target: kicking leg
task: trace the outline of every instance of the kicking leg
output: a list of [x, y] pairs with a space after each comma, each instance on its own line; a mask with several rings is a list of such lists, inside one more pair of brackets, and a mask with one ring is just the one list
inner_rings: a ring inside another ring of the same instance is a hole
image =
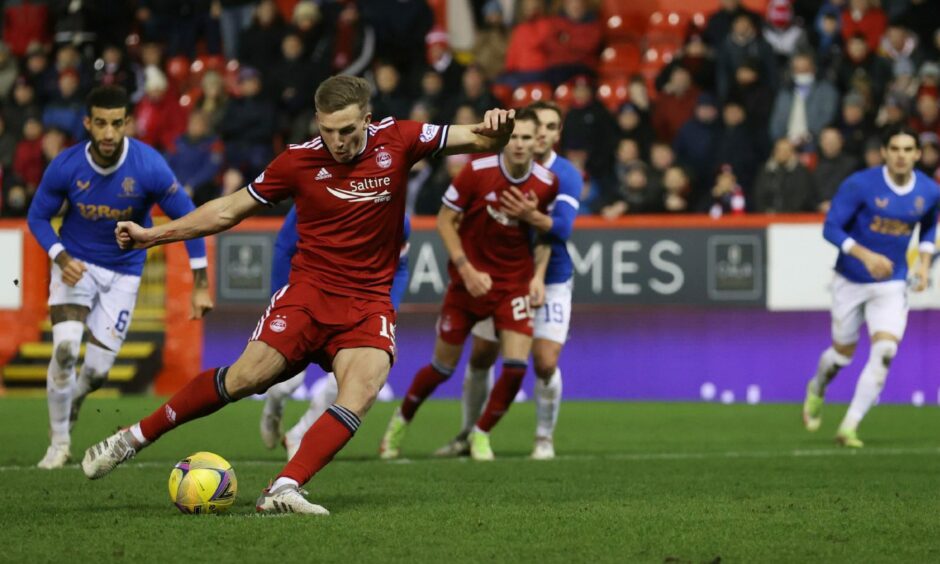
[[303, 383], [306, 374], [305, 369], [289, 379], [270, 387], [266, 393], [260, 423], [260, 432], [263, 443], [269, 449], [273, 449], [282, 439], [281, 422], [284, 405], [291, 396]]
[[229, 403], [266, 390], [287, 368], [287, 361], [277, 350], [261, 341], [250, 341], [238, 361], [229, 367], [206, 370], [198, 375], [149, 416], [143, 419], [126, 430], [122, 430], [87, 449], [81, 466], [87, 477], [94, 479], [102, 477], [126, 460], [170, 430], [189, 421], [211, 414]]

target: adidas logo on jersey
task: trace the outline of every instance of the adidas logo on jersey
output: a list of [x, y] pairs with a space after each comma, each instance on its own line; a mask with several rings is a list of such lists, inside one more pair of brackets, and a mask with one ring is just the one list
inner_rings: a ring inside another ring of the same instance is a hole
[[496, 202], [498, 199], [495, 192], [490, 192], [485, 196], [485, 201], [492, 202]]
[[315, 179], [319, 181], [324, 180], [330, 178], [332, 178], [332, 176], [325, 168], [321, 168], [317, 174], [315, 178]]

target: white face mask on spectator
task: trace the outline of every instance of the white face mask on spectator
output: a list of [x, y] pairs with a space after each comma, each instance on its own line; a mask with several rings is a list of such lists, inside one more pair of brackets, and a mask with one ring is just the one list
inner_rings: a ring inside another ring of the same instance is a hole
[[810, 73], [799, 73], [794, 75], [794, 81], [796, 85], [801, 86], [807, 86], [811, 85], [814, 81], [814, 74]]

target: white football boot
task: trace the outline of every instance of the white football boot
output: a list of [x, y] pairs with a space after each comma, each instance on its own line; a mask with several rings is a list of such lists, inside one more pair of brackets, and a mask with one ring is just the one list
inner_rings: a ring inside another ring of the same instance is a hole
[[275, 448], [282, 440], [281, 422], [284, 404], [284, 400], [269, 398], [265, 398], [265, 402], [260, 421], [260, 434], [264, 445], [269, 449]]
[[532, 450], [531, 457], [534, 460], [551, 460], [555, 458], [555, 451], [553, 445], [553, 439], [550, 437], [536, 437], [533, 452]]
[[45, 469], [52, 469], [61, 468], [71, 459], [70, 445], [66, 443], [52, 443], [48, 448], [44, 456], [37, 465], [38, 468]]
[[256, 502], [256, 511], [262, 513], [276, 514], [281, 513], [293, 513], [328, 516], [329, 512], [326, 508], [310, 502], [305, 498], [306, 492], [292, 484], [284, 484], [272, 491], [270, 488], [264, 490]]
[[98, 479], [108, 474], [120, 464], [134, 457], [137, 453], [136, 442], [130, 432], [122, 429], [86, 450], [81, 466], [84, 473], [90, 479]]

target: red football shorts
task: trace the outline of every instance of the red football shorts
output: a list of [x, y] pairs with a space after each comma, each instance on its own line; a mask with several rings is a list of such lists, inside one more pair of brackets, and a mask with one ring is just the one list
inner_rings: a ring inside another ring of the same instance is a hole
[[438, 334], [445, 342], [456, 345], [463, 344], [475, 323], [492, 316], [497, 331], [506, 330], [532, 336], [533, 332], [533, 313], [529, 304], [529, 289], [527, 284], [508, 288], [493, 288], [486, 294], [478, 298], [472, 297], [463, 284], [451, 282], [445, 296], [437, 326]]
[[333, 359], [341, 349], [367, 347], [385, 350], [393, 363], [396, 356], [395, 333], [396, 313], [389, 300], [356, 298], [334, 294], [302, 282], [287, 285], [272, 296], [271, 303], [259, 321], [250, 339], [264, 342], [282, 354], [288, 363], [290, 374], [295, 373], [310, 363], [317, 363], [324, 371], [331, 372]]

